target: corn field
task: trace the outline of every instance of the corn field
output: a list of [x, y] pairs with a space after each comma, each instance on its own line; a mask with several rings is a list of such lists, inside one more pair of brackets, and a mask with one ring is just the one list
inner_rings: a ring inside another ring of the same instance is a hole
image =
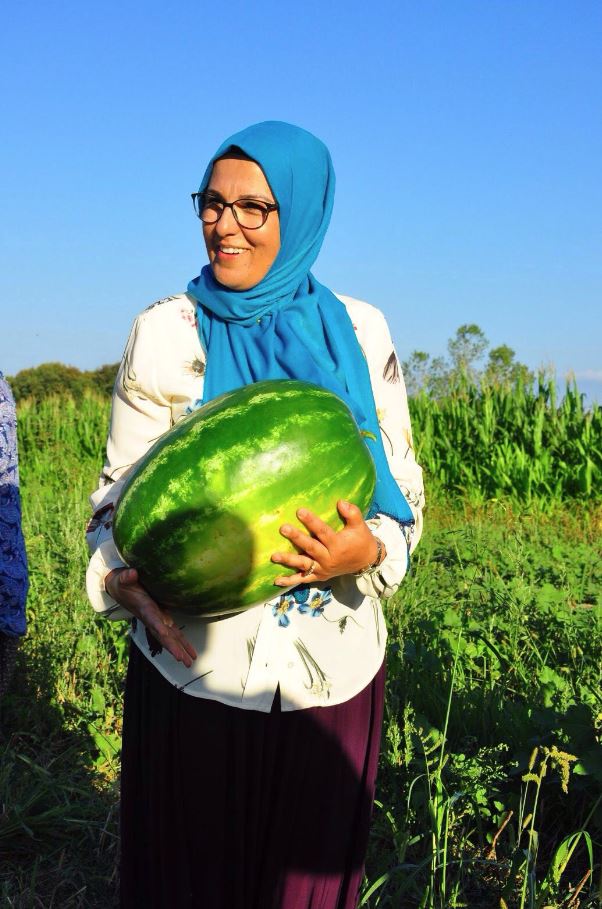
[[559, 501], [566, 498], [588, 499], [602, 495], [602, 408], [595, 404], [588, 411], [575, 384], [568, 384], [562, 399], [558, 401], [555, 381], [541, 374], [535, 387], [521, 384], [515, 387], [491, 386], [463, 382], [447, 397], [437, 400], [422, 394], [412, 399], [410, 404], [419, 460], [428, 476], [445, 490], [477, 496], [484, 500], [507, 495], [527, 503], [536, 499]]

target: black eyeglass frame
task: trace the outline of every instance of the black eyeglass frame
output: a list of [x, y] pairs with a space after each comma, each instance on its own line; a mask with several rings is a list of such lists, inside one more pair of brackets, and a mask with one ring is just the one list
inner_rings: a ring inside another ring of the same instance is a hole
[[[205, 200], [207, 195], [206, 192], [193, 192], [191, 198], [196, 216], [204, 223], [209, 224], [217, 224], [222, 216], [226, 208], [230, 208], [234, 218], [239, 226], [244, 230], [254, 230], [259, 229], [264, 226], [271, 211], [279, 211], [279, 205], [276, 203], [269, 203], [262, 200], [252, 200], [249, 198], [242, 198], [229, 202], [215, 198], [214, 202], [222, 206], [221, 212], [216, 220], [208, 222], [204, 221], [200, 213], [202, 210], [200, 203], [197, 211], [197, 200]], [[236, 211], [234, 207], [238, 202], [254, 201], [265, 207], [263, 210], [263, 222], [255, 227], [250, 227], [240, 224]]]

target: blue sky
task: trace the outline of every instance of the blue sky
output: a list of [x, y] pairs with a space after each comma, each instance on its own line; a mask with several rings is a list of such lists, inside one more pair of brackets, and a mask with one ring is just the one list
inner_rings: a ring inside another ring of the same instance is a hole
[[1, 303], [0, 368], [7, 374], [52, 359], [89, 369], [119, 359], [133, 316], [155, 299], [182, 290], [207, 260], [188, 194], [198, 186], [207, 158], [229, 133], [261, 119], [286, 119], [312, 130], [329, 145], [338, 176], [333, 223], [313, 272], [335, 290], [368, 300], [386, 312], [401, 358], [416, 348], [440, 355], [460, 323], [478, 322], [493, 345], [508, 343], [528, 365], [554, 364], [560, 374], [574, 369], [589, 392], [602, 389], [602, 5], [599, 1], [429, 0], [398, 2], [232, 0], [228, 3], [125, 0], [100, 4], [22, 0], [6, 11], [0, 36], [1, 96], [4, 140], [0, 149], [0, 299]]

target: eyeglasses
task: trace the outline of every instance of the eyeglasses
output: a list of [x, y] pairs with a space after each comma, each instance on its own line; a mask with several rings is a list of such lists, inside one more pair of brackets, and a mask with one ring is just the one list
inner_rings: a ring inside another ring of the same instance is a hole
[[214, 224], [218, 222], [226, 208], [230, 208], [236, 221], [242, 228], [252, 230], [262, 227], [265, 223], [270, 213], [279, 209], [279, 205], [252, 199], [239, 199], [232, 202], [226, 202], [203, 192], [197, 192], [191, 194], [196, 215], [204, 224]]

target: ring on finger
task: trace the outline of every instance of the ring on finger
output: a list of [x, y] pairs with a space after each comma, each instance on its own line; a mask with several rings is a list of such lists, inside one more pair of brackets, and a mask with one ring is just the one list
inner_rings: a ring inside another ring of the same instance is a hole
[[303, 572], [302, 573], [302, 577], [307, 577], [313, 573], [317, 563], [316, 562], [315, 560], [312, 560], [311, 564], [308, 569]]

